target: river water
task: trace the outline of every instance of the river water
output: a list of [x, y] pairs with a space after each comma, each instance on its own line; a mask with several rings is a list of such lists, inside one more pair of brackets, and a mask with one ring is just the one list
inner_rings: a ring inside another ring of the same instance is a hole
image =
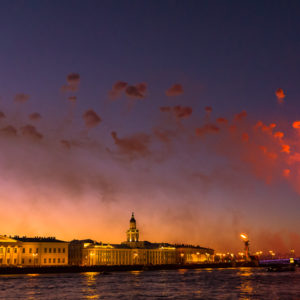
[[300, 299], [300, 270], [289, 272], [271, 273], [259, 268], [231, 268], [229, 269], [214, 269], [153, 271], [115, 272], [105, 275], [97, 272], [61, 274], [4, 275], [0, 276], [0, 299], [84, 299], [288, 299]]

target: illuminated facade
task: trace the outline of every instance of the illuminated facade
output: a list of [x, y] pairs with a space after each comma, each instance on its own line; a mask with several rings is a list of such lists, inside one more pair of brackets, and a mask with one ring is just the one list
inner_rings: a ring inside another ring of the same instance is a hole
[[127, 241], [120, 244], [110, 244], [98, 243], [92, 240], [75, 240], [70, 243], [69, 248], [69, 261], [70, 265], [158, 265], [167, 264], [190, 263], [201, 263], [209, 261], [214, 251], [211, 249], [194, 246], [180, 245], [181, 246], [166, 244], [168, 243], [151, 243], [147, 241], [139, 241], [139, 231], [136, 226], [136, 221], [133, 213], [130, 221], [130, 225], [127, 231]]
[[0, 266], [62, 266], [68, 264], [68, 243], [51, 238], [42, 238], [12, 237], [0, 236]]
[[138, 242], [139, 240], [139, 231], [136, 227], [136, 221], [134, 217], [134, 213], [132, 213], [132, 216], [130, 220], [130, 227], [128, 231], [127, 229], [127, 242]]
[[189, 264], [193, 264], [210, 262], [214, 260], [214, 251], [213, 249], [190, 245], [175, 245], [176, 249], [176, 259], [178, 263]]

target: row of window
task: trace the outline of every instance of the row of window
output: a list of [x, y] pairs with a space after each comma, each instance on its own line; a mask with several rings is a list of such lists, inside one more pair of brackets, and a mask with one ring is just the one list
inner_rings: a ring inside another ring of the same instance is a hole
[[[56, 261], [56, 258], [51, 259], [50, 257], [48, 260], [45, 257], [44, 260], [45, 265], [48, 261], [49, 264], [53, 263], [54, 264], [59, 263], [57, 264], [64, 263], [65, 263], [65, 258], [60, 259], [59, 257]], [[17, 259], [15, 258], [14, 260], [8, 259], [6, 260], [6, 264], [12, 264], [10, 263], [17, 264]], [[37, 264], [38, 263], [38, 259], [33, 260], [33, 259], [29, 258], [28, 261], [29, 264], [33, 263]], [[0, 264], [3, 264], [5, 262], [1, 257], [0, 262]], [[20, 263], [25, 264], [25, 260], [23, 257]]]
[[[65, 253], [65, 248], [44, 248], [44, 253]], [[17, 249], [19, 248], [6, 248], [6, 252], [9, 253], [11, 253], [11, 249], [14, 253], [17, 253]], [[0, 248], [0, 254], [3, 254], [4, 250], [3, 248]], [[33, 253], [33, 248], [29, 248], [29, 253]], [[34, 253], [39, 253], [39, 248], [36, 248]], [[24, 253], [26, 252], [26, 248], [22, 248], [22, 253]]]
[[[8, 248], [6, 248], [6, 252], [9, 253], [10, 253], [12, 249], [14, 253], [17, 253], [17, 248], [12, 248], [14, 249]], [[3, 254], [4, 251], [3, 250], [5, 249], [1, 248], [0, 249], [0, 254]]]
[[[60, 252], [65, 253], [65, 248], [53, 248], [53, 254], [54, 252], [55, 254], [57, 250], [57, 254], [58, 253], [62, 253]], [[45, 248], [44, 249], [44, 254], [45, 252], [46, 254], [48, 250], [48, 254], [49, 253], [52, 253], [52, 248], [48, 248], [49, 249], [47, 250], [47, 248]]]
[[[44, 253], [65, 253], [65, 248], [44, 248]], [[36, 249], [35, 253], [39, 253], [39, 248], [36, 248]], [[29, 253], [32, 253], [32, 248], [29, 248]], [[22, 253], [25, 253], [25, 249], [27, 248], [23, 248], [22, 251]]]

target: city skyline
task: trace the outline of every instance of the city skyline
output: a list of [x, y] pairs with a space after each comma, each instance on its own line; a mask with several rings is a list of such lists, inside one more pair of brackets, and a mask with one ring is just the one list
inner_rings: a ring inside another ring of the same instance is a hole
[[299, 189], [300, 169], [299, 121], [300, 71], [298, 32], [300, 28], [297, 12], [300, 4], [296, 2], [228, 3], [190, 1], [190, 5], [170, 1], [145, 3], [134, 1], [130, 5], [120, 2], [92, 1], [87, 5], [80, 1], [73, 1], [71, 10], [67, 1], [38, 2], [3, 1], [0, 16], [0, 31], [4, 41], [0, 51], [0, 132], [1, 234], [55, 236], [64, 240], [87, 238], [115, 243], [123, 239], [129, 213], [133, 211], [138, 215], [139, 228], [145, 240], [159, 242], [201, 244], [217, 250], [237, 252], [243, 247], [239, 236], [242, 231], [250, 236], [251, 249], [287, 252], [291, 249], [300, 252]]

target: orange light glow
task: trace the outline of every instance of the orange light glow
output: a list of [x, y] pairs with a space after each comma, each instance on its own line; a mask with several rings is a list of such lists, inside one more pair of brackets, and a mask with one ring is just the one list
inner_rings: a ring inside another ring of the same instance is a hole
[[288, 177], [290, 176], [290, 169], [284, 169], [282, 173], [283, 176], [287, 178]]
[[299, 129], [300, 129], [300, 121], [294, 121], [292, 126], [294, 127], [292, 128]]
[[290, 152], [290, 146], [285, 144], [283, 145], [282, 146], [281, 152], [283, 152], [289, 154]]
[[247, 235], [243, 234], [240, 234], [241, 238], [244, 240], [248, 240], [248, 239]]
[[275, 132], [274, 135], [275, 138], [282, 139], [284, 137], [284, 133], [279, 131], [277, 132]]

